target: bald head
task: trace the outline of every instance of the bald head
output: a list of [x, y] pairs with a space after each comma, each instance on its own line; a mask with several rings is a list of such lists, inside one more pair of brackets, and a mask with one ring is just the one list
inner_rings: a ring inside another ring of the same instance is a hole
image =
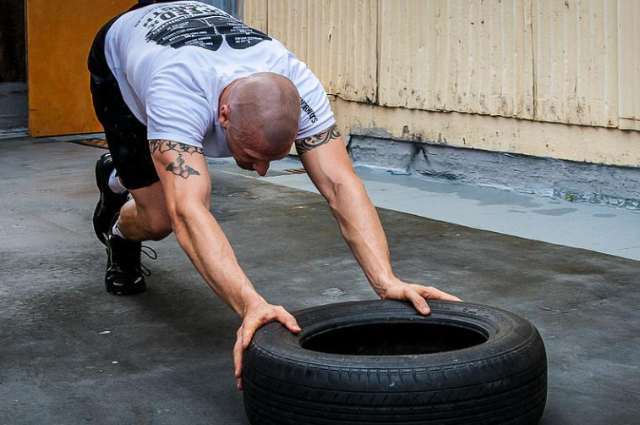
[[287, 78], [278, 74], [267, 72], [254, 74], [240, 80], [230, 94], [228, 102], [230, 113], [230, 134], [233, 139], [243, 142], [249, 141], [258, 143], [260, 149], [263, 153], [276, 155], [288, 152], [297, 134], [299, 125], [301, 105], [299, 94], [294, 84]]

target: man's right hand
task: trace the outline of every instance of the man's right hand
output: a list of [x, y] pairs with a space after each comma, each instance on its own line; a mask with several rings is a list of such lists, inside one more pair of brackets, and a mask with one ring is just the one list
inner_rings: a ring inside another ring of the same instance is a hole
[[235, 376], [238, 390], [242, 390], [242, 368], [244, 352], [249, 346], [253, 336], [258, 329], [269, 322], [277, 321], [281, 323], [294, 333], [299, 333], [301, 330], [294, 316], [289, 313], [281, 306], [269, 305], [265, 300], [248, 307], [244, 316], [243, 322], [237, 332], [237, 340], [234, 349], [234, 354]]

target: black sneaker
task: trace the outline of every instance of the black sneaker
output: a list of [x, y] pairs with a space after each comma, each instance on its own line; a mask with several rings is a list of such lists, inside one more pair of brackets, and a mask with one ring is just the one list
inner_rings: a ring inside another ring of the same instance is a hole
[[146, 289], [146, 284], [143, 267], [141, 264], [141, 253], [142, 247], [141, 242], [131, 241], [112, 234], [110, 229], [107, 234], [106, 241], [108, 260], [107, 268], [105, 278], [105, 283], [107, 292], [118, 295], [126, 295], [143, 293]]
[[98, 238], [103, 244], [107, 245], [107, 235], [114, 218], [119, 212], [121, 208], [128, 200], [128, 192], [121, 194], [114, 193], [109, 187], [109, 179], [114, 166], [110, 153], [104, 153], [97, 162], [95, 168], [96, 181], [100, 194], [100, 198], [96, 206], [93, 217], [93, 225], [95, 233]]

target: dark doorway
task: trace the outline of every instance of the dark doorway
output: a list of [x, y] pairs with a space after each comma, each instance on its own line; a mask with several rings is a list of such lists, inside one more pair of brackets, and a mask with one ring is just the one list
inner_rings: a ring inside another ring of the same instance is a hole
[[0, 138], [26, 131], [28, 120], [26, 65], [25, 28], [25, 5], [24, 0], [0, 0]]

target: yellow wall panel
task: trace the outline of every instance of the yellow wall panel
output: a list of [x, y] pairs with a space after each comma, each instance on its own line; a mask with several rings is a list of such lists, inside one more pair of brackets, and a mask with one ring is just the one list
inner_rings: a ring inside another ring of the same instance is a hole
[[533, 90], [530, 1], [432, 0], [381, 0], [380, 35], [380, 104], [418, 109], [467, 112], [533, 119]]
[[401, 108], [392, 108], [346, 101], [337, 98], [333, 105], [341, 132], [345, 134], [355, 134], [372, 135], [371, 128], [379, 134], [381, 128], [386, 130], [389, 136], [398, 139], [414, 140], [417, 135], [423, 140], [430, 140], [450, 146], [457, 146], [491, 151], [515, 153], [583, 162], [623, 166], [640, 167], [640, 138], [637, 132], [602, 127], [569, 125], [484, 115], [452, 112], [447, 113]]
[[242, 7], [243, 5], [242, 18], [243, 22], [253, 28], [263, 32], [268, 33], [268, 0], [243, 0]]
[[618, 90], [617, 21], [618, 17], [617, 2], [609, 0], [569, 0], [561, 1], [533, 0], [534, 31], [535, 45], [534, 56], [536, 95], [535, 120], [610, 127], [618, 127]]
[[619, 0], [619, 8], [619, 76], [619, 113], [620, 121], [619, 125], [621, 129], [631, 129], [640, 130], [640, 3], [636, 0]]
[[102, 0], [95, 2], [80, 0], [53, 1], [47, 0], [27, 0], [28, 83], [29, 87], [29, 131], [32, 136], [43, 136], [95, 132], [103, 131], [95, 117], [89, 87], [89, 74], [87, 68], [87, 56], [94, 37], [101, 26], [118, 13], [124, 11], [132, 5], [132, 0]]
[[376, 49], [377, 0], [268, 0], [268, 22], [269, 34], [280, 41], [298, 56], [319, 77], [327, 91], [344, 99], [365, 102], [375, 102], [377, 95], [377, 64]]
[[[335, 94], [336, 116], [344, 129], [381, 127], [391, 132], [395, 137], [429, 139], [448, 144], [598, 163], [638, 166], [640, 143], [636, 133], [614, 129], [640, 130], [640, 1], [634, 0], [332, 0], [268, 0], [268, 32], [282, 41], [310, 66], [321, 79], [330, 93]], [[493, 128], [498, 121], [500, 129]]]

